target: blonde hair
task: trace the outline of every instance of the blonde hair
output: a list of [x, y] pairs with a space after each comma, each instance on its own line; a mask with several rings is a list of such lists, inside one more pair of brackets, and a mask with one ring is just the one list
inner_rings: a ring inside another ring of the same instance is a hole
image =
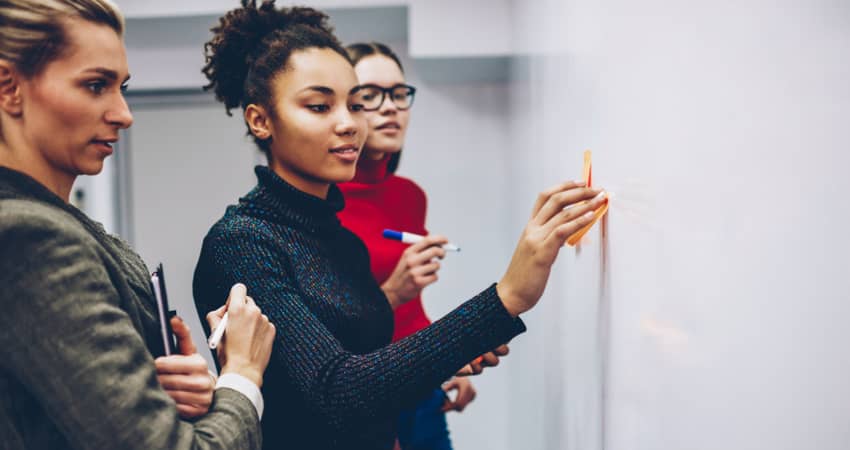
[[16, 69], [23, 75], [29, 77], [37, 74], [51, 61], [61, 55], [68, 45], [63, 23], [65, 19], [78, 18], [111, 27], [119, 36], [123, 36], [124, 24], [124, 17], [110, 0], [0, 0], [0, 59], [4, 59], [14, 64]]

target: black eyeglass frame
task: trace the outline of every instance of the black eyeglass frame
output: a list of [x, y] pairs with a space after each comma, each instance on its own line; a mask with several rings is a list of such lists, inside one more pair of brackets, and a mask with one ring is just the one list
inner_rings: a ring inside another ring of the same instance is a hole
[[[375, 108], [367, 108], [364, 106], [360, 109], [363, 111], [376, 111], [380, 109], [386, 99], [388, 92], [390, 95], [390, 101], [400, 110], [407, 110], [411, 108], [415, 99], [416, 87], [409, 85], [399, 83], [387, 88], [382, 87], [374, 84], [365, 84], [358, 86], [358, 92], [368, 88], [377, 90], [381, 92], [381, 99]], [[409, 90], [408, 96], [410, 97], [410, 102], [408, 106], [404, 107], [399, 106], [393, 98], [392, 91], [402, 87]]]

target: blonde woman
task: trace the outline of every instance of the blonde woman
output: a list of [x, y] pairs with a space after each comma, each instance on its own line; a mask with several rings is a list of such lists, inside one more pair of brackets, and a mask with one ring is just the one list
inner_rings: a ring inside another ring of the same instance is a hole
[[[0, 305], [0, 448], [13, 450], [32, 449], [260, 449], [259, 419], [263, 408], [260, 388], [275, 330], [240, 285], [231, 290], [226, 344], [218, 356], [224, 367], [214, 393], [202, 358], [197, 355], [185, 325], [178, 319], [172, 321], [182, 354], [164, 357], [146, 266], [128, 246], [67, 202], [76, 176], [98, 174], [118, 138], [118, 131], [132, 125], [132, 117], [122, 94], [129, 75], [123, 40], [123, 17], [107, 0], [39, 1], [0, 1], [0, 243]], [[207, 316], [213, 327], [224, 314], [224, 306]]]

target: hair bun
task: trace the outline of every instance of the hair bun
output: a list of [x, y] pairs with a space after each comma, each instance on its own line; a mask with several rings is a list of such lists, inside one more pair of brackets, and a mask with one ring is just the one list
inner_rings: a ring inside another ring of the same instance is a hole
[[332, 33], [332, 29], [328, 24], [328, 16], [324, 13], [308, 7], [276, 8], [273, 0], [265, 0], [257, 7], [257, 0], [241, 0], [242, 7], [230, 11], [220, 18], [218, 25], [212, 28], [213, 38], [204, 45], [206, 64], [202, 70], [209, 82], [203, 89], [214, 91], [216, 98], [224, 104], [228, 114], [232, 108], [239, 107], [243, 101], [245, 81], [257, 58], [264, 54], [273, 37], [299, 26], [314, 28], [327, 33]]

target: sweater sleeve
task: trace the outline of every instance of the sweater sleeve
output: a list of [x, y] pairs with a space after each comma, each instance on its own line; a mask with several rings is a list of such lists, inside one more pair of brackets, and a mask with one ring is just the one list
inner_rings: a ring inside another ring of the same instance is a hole
[[4, 291], [0, 328], [1, 370], [19, 382], [45, 413], [49, 419], [74, 449], [257, 449], [261, 444], [259, 420], [252, 404], [241, 394], [226, 388], [217, 390], [208, 414], [193, 422], [180, 420], [174, 403], [158, 383], [153, 360], [130, 317], [120, 304], [111, 277], [124, 276], [119, 273], [108, 273], [96, 249], [97, 243], [82, 228], [71, 226], [52, 217], [32, 213], [32, 206], [16, 211], [0, 210], [0, 248], [4, 249], [0, 263], [0, 284]]
[[[297, 256], [281, 254], [280, 245], [266, 229], [254, 226], [229, 230], [226, 234], [213, 232], [206, 238], [199, 263], [205, 280], [214, 280], [220, 290], [236, 282], [243, 282], [251, 295], [277, 328], [273, 358], [285, 371], [309, 408], [332, 424], [347, 428], [381, 417], [395, 415], [402, 406], [411, 403], [435, 387], [477, 356], [504, 343], [525, 330], [524, 324], [507, 313], [493, 285], [429, 327], [402, 340], [367, 354], [354, 354], [346, 351], [341, 344], [307, 306], [293, 280], [287, 258]], [[365, 270], [362, 276], [370, 276]]]

